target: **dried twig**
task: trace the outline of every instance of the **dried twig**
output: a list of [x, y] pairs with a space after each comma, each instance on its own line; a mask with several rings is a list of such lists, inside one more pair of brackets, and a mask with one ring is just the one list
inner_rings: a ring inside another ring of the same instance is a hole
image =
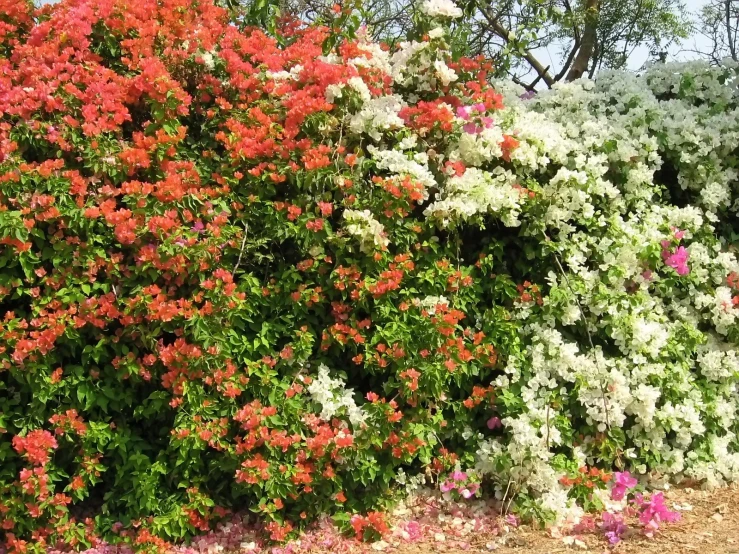
[[236, 263], [232, 272], [232, 276], [234, 276], [241, 262], [246, 242], [248, 234], [248, 224], [245, 223], [245, 229], [244, 236], [242, 241], [238, 258]]

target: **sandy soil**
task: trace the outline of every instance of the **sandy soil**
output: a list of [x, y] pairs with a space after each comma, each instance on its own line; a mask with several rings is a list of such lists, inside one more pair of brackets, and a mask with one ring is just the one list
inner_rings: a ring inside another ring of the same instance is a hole
[[[670, 507], [679, 507], [682, 515], [680, 522], [666, 526], [661, 534], [651, 539], [636, 535], [630, 536], [612, 548], [602, 536], [586, 535], [577, 538], [582, 541], [579, 546], [566, 544], [562, 538], [552, 538], [548, 532], [523, 526], [502, 538], [481, 536], [473, 542], [470, 549], [465, 551], [444, 548], [443, 544], [424, 545], [418, 544], [392, 550], [399, 554], [416, 554], [442, 552], [449, 554], [460, 554], [474, 552], [494, 552], [498, 554], [523, 554], [588, 553], [645, 554], [649, 553], [670, 554], [687, 553], [710, 554], [739, 554], [739, 487], [709, 491], [682, 489], [674, 489], [665, 493], [666, 501]], [[504, 544], [493, 548], [493, 542]]]

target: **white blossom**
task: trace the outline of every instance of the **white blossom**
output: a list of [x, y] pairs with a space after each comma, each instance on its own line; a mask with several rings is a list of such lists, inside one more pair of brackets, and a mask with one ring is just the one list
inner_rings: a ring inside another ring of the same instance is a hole
[[424, 0], [421, 6], [422, 12], [431, 17], [437, 17], [458, 18], [462, 16], [463, 14], [462, 10], [451, 0]]

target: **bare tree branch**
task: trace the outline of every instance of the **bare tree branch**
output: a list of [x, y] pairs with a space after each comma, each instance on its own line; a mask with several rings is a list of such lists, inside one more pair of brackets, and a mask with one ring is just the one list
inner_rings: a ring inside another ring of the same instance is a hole
[[555, 75], [554, 80], [557, 81], [561, 80], [563, 76], [567, 73], [572, 64], [576, 54], [578, 52], [580, 45], [580, 41], [579, 36], [576, 36], [573, 46], [564, 62], [562, 67], [560, 71]]
[[[492, 12], [489, 6], [481, 2], [477, 2], [478, 8], [483, 15], [494, 32], [507, 43], [511, 41], [510, 34], [508, 30], [501, 24], [499, 20]], [[536, 72], [541, 79], [550, 87], [554, 84], [555, 80], [549, 73], [547, 68], [527, 49], [522, 56]]]

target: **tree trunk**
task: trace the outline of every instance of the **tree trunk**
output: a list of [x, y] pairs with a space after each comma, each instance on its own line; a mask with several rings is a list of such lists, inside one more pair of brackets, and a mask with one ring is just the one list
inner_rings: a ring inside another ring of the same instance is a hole
[[725, 0], [724, 4], [725, 12], [725, 23], [727, 35], [727, 42], [729, 49], [731, 57], [734, 61], [737, 61], [737, 55], [735, 41], [737, 36], [732, 36], [731, 16], [732, 0]]
[[585, 26], [580, 47], [571, 68], [566, 77], [566, 81], [572, 81], [581, 77], [587, 71], [589, 63], [595, 49], [597, 38], [597, 29], [599, 16], [600, 0], [587, 0], [586, 7]]

